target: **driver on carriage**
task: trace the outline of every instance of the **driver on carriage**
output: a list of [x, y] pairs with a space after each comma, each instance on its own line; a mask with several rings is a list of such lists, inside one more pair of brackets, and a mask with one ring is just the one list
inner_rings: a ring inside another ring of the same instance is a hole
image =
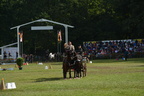
[[75, 52], [75, 48], [73, 44], [72, 46], [72, 42], [69, 41], [68, 46], [69, 44], [69, 49], [73, 54]]
[[69, 51], [69, 45], [66, 43], [64, 43], [64, 48], [65, 52]]
[[69, 51], [73, 54], [75, 52], [75, 48], [73, 44], [72, 46], [72, 42], [69, 41], [68, 45], [66, 42], [64, 45], [65, 52]]
[[72, 42], [69, 41], [67, 45], [67, 43], [64, 44], [64, 47], [66, 54], [68, 51], [72, 54], [70, 54], [71, 58], [70, 65], [72, 65], [76, 62], [75, 61], [74, 59], [76, 55], [75, 52], [75, 48], [73, 44], [72, 46]]

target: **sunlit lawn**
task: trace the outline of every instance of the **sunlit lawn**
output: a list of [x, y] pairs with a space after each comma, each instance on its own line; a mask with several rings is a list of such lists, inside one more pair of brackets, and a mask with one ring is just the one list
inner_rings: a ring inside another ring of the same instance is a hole
[[[4, 78], [5, 79], [5, 83], [11, 82], [15, 82], [17, 88], [15, 89], [4, 90], [0, 90], [0, 96], [144, 96], [144, 58], [140, 58], [136, 59], [134, 58], [132, 59], [128, 59], [128, 61], [124, 61], [120, 60], [117, 61], [113, 59], [98, 60], [94, 60], [93, 63], [88, 63], [87, 66], [88, 71], [86, 77], [79, 79], [69, 79], [65, 80], [63, 79], [62, 68], [62, 62], [46, 63], [43, 64], [45, 65], [38, 65], [35, 63], [23, 66], [23, 70], [18, 70], [18, 68], [15, 68], [15, 65], [0, 65], [1, 68], [14, 68], [14, 70], [0, 71], [0, 78]], [[45, 69], [45, 66], [49, 66], [47, 65], [51, 64], [53, 68], [54, 69]]]

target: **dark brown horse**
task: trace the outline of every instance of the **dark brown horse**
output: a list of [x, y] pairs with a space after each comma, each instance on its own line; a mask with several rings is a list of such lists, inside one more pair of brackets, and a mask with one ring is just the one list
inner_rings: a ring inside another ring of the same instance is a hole
[[76, 60], [75, 65], [74, 71], [74, 75], [75, 79], [77, 77], [85, 77], [86, 75], [87, 69], [86, 62], [85, 61], [86, 57], [82, 57], [81, 55], [77, 54], [75, 60], [76, 58], [75, 62]]
[[82, 56], [77, 54], [75, 60], [75, 66], [74, 71], [74, 75], [75, 79], [77, 77], [82, 77], [82, 74], [81, 74], [83, 66], [82, 61], [82, 57], [81, 59]]
[[72, 58], [72, 52], [70, 51], [66, 51], [66, 56], [63, 61], [63, 76], [65, 80], [66, 78], [67, 72], [69, 72], [69, 78], [71, 78], [71, 69], [75, 68], [73, 67], [75, 66], [71, 64]]
[[77, 77], [81, 77], [82, 62], [81, 60], [78, 60], [78, 58], [75, 52], [73, 53], [70, 51], [66, 51], [66, 55], [68, 55], [64, 58], [63, 63], [63, 76], [65, 79], [68, 71], [69, 73], [69, 78], [73, 77], [71, 76], [71, 72], [74, 71], [74, 78]]
[[87, 58], [85, 57], [83, 57], [82, 62], [82, 70], [81, 70], [83, 74], [83, 76], [84, 78], [87, 74], [86, 75], [87, 71], [87, 65], [86, 67]]

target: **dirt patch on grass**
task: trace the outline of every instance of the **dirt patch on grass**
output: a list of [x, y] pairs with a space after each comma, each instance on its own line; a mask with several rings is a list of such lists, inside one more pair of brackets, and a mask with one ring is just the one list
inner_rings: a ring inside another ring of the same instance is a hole
[[97, 66], [93, 67], [89, 67], [89, 68], [100, 69], [124, 69], [121, 67], [113, 67], [103, 66], [105, 67], [101, 66]]
[[[93, 66], [95, 67], [90, 67], [87, 69], [91, 68], [96, 70], [90, 71], [89, 70], [88, 74], [120, 74], [131, 73], [144, 72], [144, 70], [140, 69], [141, 70], [137, 70], [133, 69], [135, 70], [130, 69], [127, 67], [113, 67], [103, 66], [105, 67], [101, 66]], [[127, 68], [128, 68], [128, 69], [127, 70]]]
[[126, 71], [128, 72], [124, 71], [120, 71], [122, 72], [116, 71], [90, 71], [92, 72], [88, 72], [88, 74], [96, 74], [94, 75], [99, 74], [104, 74], [102, 75], [111, 74], [122, 74], [133, 73], [144, 72], [144, 71]]

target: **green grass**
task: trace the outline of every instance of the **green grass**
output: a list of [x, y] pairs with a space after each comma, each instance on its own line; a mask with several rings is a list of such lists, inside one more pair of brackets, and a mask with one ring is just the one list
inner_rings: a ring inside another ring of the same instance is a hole
[[65, 80], [63, 79], [62, 68], [62, 62], [57, 62], [51, 63], [51, 64], [53, 68], [53, 69], [44, 70], [45, 66], [48, 66], [49, 63], [44, 63], [44, 65], [38, 65], [34, 63], [33, 64], [25, 65], [23, 66], [23, 70], [18, 70], [18, 68], [15, 68], [15, 65], [0, 65], [1, 68], [8, 68], [12, 67], [15, 69], [12, 71], [0, 71], [0, 78], [4, 78], [5, 79], [5, 83], [11, 82], [15, 82], [17, 88], [15, 89], [4, 90], [0, 90], [0, 96], [144, 96], [144, 58], [140, 58], [136, 59], [134, 58], [132, 59], [128, 59], [128, 61], [124, 61], [120, 60], [117, 61], [113, 59], [109, 60], [111, 59], [94, 60], [92, 64], [87, 64], [87, 70], [88, 68], [87, 76], [83, 78], [79, 79], [69, 79]]

